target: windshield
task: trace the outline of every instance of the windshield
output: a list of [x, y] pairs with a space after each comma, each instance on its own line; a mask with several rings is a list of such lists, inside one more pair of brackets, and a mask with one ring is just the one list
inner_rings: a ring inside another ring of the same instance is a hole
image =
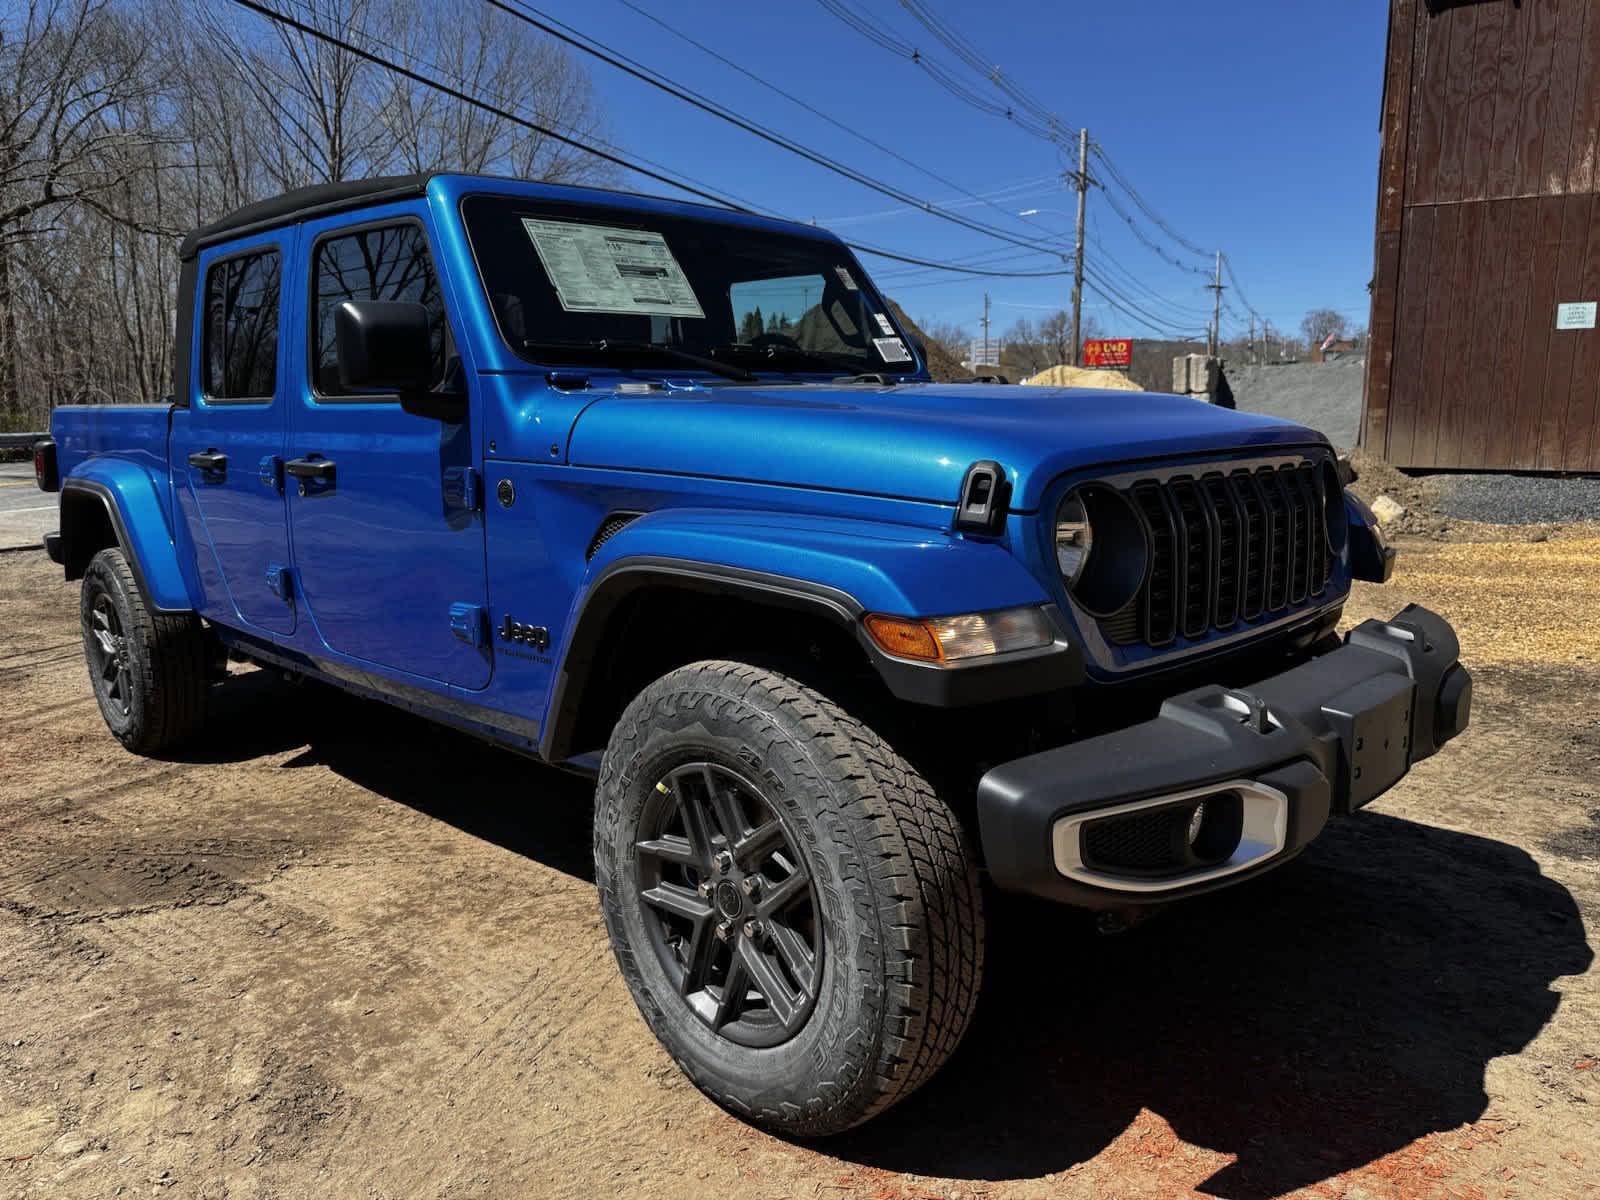
[[837, 243], [699, 219], [582, 204], [563, 204], [506, 196], [479, 196], [464, 201], [463, 214], [483, 283], [504, 339], [522, 356], [536, 362], [714, 370], [733, 378], [748, 378], [750, 372], [911, 375], [920, 369], [911, 349], [851, 255]]

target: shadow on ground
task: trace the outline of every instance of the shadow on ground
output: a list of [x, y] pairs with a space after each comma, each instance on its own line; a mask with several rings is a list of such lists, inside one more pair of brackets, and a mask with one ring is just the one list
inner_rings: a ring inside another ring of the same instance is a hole
[[[839, 1158], [890, 1170], [969, 1179], [1032, 1179], [1092, 1158], [1115, 1140], [1144, 1107], [1162, 1116], [1188, 1142], [1237, 1157], [1200, 1190], [1236, 1200], [1274, 1196], [1370, 1163], [1426, 1135], [1471, 1122], [1485, 1113], [1484, 1071], [1490, 1059], [1521, 1050], [1556, 1012], [1555, 979], [1587, 970], [1592, 958], [1574, 898], [1513, 845], [1365, 812], [1331, 827], [1297, 862], [1258, 881], [1175, 907], [1126, 935], [1097, 939], [1079, 915], [1017, 897], [990, 895], [986, 986], [972, 1031], [948, 1067], [915, 1096], [862, 1129], [816, 1148]], [[591, 879], [591, 784], [409, 716], [313, 687], [292, 688], [263, 671], [226, 689], [210, 752], [229, 762], [304, 747], [285, 767], [317, 763], [389, 799], [576, 877]]]

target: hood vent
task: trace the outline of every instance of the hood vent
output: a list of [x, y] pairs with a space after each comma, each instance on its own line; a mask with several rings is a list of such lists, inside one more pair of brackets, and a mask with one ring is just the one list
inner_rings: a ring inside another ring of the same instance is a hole
[[586, 553], [586, 560], [592, 560], [605, 543], [642, 514], [638, 512], [626, 511], [617, 511], [607, 515], [596, 530], [588, 546]]

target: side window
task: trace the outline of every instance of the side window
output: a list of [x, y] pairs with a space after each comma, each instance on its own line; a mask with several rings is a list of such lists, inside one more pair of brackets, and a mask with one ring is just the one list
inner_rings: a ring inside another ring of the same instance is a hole
[[324, 397], [357, 396], [340, 383], [334, 322], [338, 306], [349, 299], [420, 303], [429, 310], [434, 386], [443, 379], [448, 349], [448, 335], [443, 301], [422, 228], [413, 222], [407, 222], [332, 236], [317, 242], [312, 269], [312, 333], [311, 362], [315, 392]]
[[280, 289], [280, 256], [276, 250], [231, 258], [211, 265], [206, 274], [203, 346], [203, 389], [208, 400], [270, 400], [275, 393]]

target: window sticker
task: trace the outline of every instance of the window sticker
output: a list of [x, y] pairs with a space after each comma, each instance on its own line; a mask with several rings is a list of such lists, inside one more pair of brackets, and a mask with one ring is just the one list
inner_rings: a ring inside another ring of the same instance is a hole
[[884, 313], [873, 313], [874, 317], [877, 324], [885, 337], [892, 337], [896, 336], [896, 331]]
[[854, 291], [859, 290], [857, 284], [849, 270], [843, 266], [836, 266], [835, 272], [841, 283], [847, 290]]
[[873, 344], [881, 358], [886, 362], [911, 362], [911, 356], [903, 341], [899, 337], [873, 338]]
[[660, 233], [649, 231], [525, 218], [521, 222], [532, 242], [566, 312], [624, 313], [675, 317], [704, 318], [703, 311], [683, 271]]

